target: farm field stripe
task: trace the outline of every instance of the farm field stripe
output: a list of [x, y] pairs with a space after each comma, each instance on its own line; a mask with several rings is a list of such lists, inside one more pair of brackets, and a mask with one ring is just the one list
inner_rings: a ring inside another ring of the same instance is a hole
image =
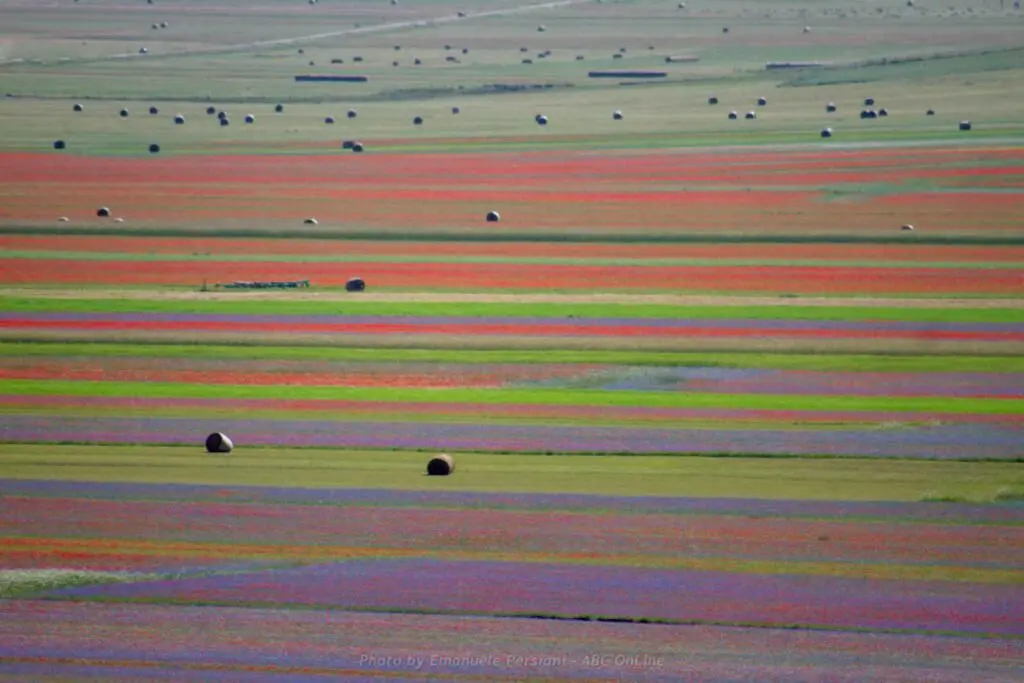
[[860, 430], [838, 429], [790, 430], [668, 429], [652, 427], [570, 426], [404, 422], [363, 421], [145, 418], [80, 418], [61, 416], [38, 417], [0, 414], [0, 436], [9, 443], [195, 444], [202, 435], [222, 430], [251, 445], [392, 449], [426, 448], [444, 451], [611, 454], [714, 454], [782, 456], [823, 456], [946, 459], [1018, 460], [1024, 457], [1020, 429], [987, 425], [944, 425], [895, 430]]
[[[383, 288], [453, 289], [558, 290], [642, 290], [734, 292], [766, 292], [819, 294], [919, 294], [940, 295], [1016, 293], [1024, 289], [1024, 270], [915, 268], [765, 267], [562, 266], [554, 270], [544, 266], [496, 264], [414, 264], [382, 263], [373, 268], [375, 286]], [[223, 283], [238, 280], [310, 280], [321, 286], [343, 286], [354, 273], [335, 264], [262, 264], [215, 261], [193, 262], [167, 262], [159, 269], [143, 268], [144, 263], [112, 269], [102, 262], [57, 259], [0, 259], [0, 282], [8, 284], [67, 283], [98, 285], [200, 285], [205, 279]]]
[[[542, 510], [576, 512], [613, 512], [621, 514], [667, 514], [796, 519], [891, 522], [896, 519], [916, 523], [1024, 526], [1024, 516], [1019, 507], [965, 502], [924, 502], [796, 498], [776, 499], [730, 497], [638, 496], [563, 493], [414, 490], [325, 486], [323, 481], [315, 488], [226, 484], [169, 483], [0, 478], [5, 491], [12, 496], [39, 499], [61, 498], [88, 500], [163, 502], [187, 501], [240, 504], [266, 504], [433, 508]], [[867, 464], [873, 472], [913, 467], [917, 471], [926, 463], [894, 463], [869, 460], [821, 463], [801, 461], [799, 479], [816, 479], [813, 469], [855, 468]], [[971, 463], [927, 463], [931, 467], [944, 470], [938, 477], [949, 476], [949, 468], [975, 468]], [[81, 447], [35, 447], [26, 450], [33, 454], [61, 451], [83, 451]], [[780, 468], [777, 463], [769, 463], [771, 471], [761, 472], [769, 476]], [[107, 453], [112, 449], [99, 446], [84, 449]], [[177, 448], [158, 448], [168, 458]], [[113, 447], [113, 454], [131, 449], [124, 447]], [[800, 493], [804, 495], [814, 492], [805, 488]]]
[[313, 300], [290, 297], [248, 298], [236, 296], [232, 299], [196, 297], [189, 299], [162, 298], [139, 299], [87, 298], [87, 293], [80, 293], [80, 298], [49, 298], [43, 293], [35, 297], [0, 297], [0, 309], [7, 317], [14, 313], [61, 313], [88, 313], [109, 315], [134, 313], [157, 314], [225, 314], [309, 316], [337, 315], [341, 310], [347, 315], [399, 316], [468, 317], [565, 318], [568, 314], [580, 319], [603, 318], [622, 318], [625, 311], [633, 319], [680, 319], [695, 320], [718, 319], [877, 321], [1024, 324], [1024, 309], [997, 306], [998, 301], [973, 309], [960, 308], [866, 307], [835, 301], [830, 306], [806, 305], [798, 299], [789, 305], [743, 305], [720, 302], [697, 306], [621, 302], [610, 303], [571, 301], [536, 302], [524, 301], [418, 301], [414, 295], [408, 302], [371, 295], [365, 300]]
[[[101, 252], [43, 251], [8, 251], [3, 252], [4, 258], [14, 260], [60, 260], [163, 263], [172, 262], [232, 262], [252, 264], [281, 263], [329, 263], [341, 266], [352, 264], [443, 264], [557, 266], [676, 267], [819, 267], [864, 268], [921, 268], [923, 263], [916, 261], [868, 260], [775, 259], [701, 258], [616, 258], [530, 257], [402, 255], [375, 256], [348, 254], [334, 256], [314, 255], [284, 255], [264, 254], [255, 259], [252, 255], [141, 254]], [[958, 262], [941, 261], [927, 261], [927, 268], [957, 270], [982, 269], [1021, 270], [1021, 262], [979, 261]]]
[[139, 236], [111, 236], [63, 235], [58, 239], [45, 236], [0, 234], [0, 248], [7, 252], [46, 252], [57, 248], [78, 254], [91, 252], [140, 255], [155, 254], [201, 255], [209, 258], [221, 254], [232, 254], [244, 258], [261, 255], [318, 256], [328, 255], [385, 258], [392, 256], [471, 258], [476, 257], [580, 259], [687, 259], [696, 260], [745, 259], [854, 261], [935, 262], [999, 262], [1008, 264], [1024, 262], [1024, 248], [898, 244], [862, 245], [810, 244], [749, 244], [724, 242], [720, 244], [666, 244], [662, 245], [551, 243], [410, 242], [402, 243], [373, 241], [314, 239], [244, 239], [185, 237], [174, 239]]
[[787, 395], [738, 394], [726, 395], [679, 392], [635, 392], [559, 389], [477, 389], [463, 388], [429, 389], [419, 388], [251, 385], [218, 385], [134, 382], [101, 382], [46, 380], [11, 380], [4, 383], [3, 392], [9, 395], [121, 396], [155, 398], [182, 398], [348, 400], [420, 403], [456, 403], [544, 405], [552, 406], [585, 405], [662, 408], [742, 408], [758, 410], [870, 410], [906, 413], [921, 412], [977, 413], [1016, 415], [1024, 414], [1024, 401], [1013, 399], [989, 399], [946, 397], [855, 397], [820, 395], [791, 396]]

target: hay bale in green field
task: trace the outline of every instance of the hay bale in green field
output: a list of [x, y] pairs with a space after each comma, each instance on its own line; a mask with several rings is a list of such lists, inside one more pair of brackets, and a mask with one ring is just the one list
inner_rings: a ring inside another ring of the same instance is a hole
[[224, 434], [219, 432], [209, 434], [205, 441], [205, 445], [207, 453], [220, 454], [226, 454], [232, 452], [234, 446], [232, 440]]
[[455, 468], [454, 460], [449, 454], [442, 453], [430, 459], [427, 465], [427, 472], [428, 476], [447, 476], [453, 473]]

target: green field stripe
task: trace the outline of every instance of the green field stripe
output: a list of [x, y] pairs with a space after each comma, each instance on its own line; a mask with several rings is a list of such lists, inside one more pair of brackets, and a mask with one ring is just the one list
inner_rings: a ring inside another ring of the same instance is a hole
[[1024, 414], [1024, 400], [950, 397], [864, 397], [842, 396], [690, 393], [682, 392], [642, 392], [560, 389], [505, 389], [366, 387], [255, 385], [213, 385], [186, 383], [111, 382], [48, 380], [8, 380], [3, 383], [3, 393], [18, 395], [122, 396], [154, 398], [220, 398], [225, 399], [274, 398], [288, 400], [350, 400], [425, 403], [475, 403], [493, 405], [512, 404], [566, 406], [578, 405], [667, 408], [739, 408], [759, 410], [940, 412], [964, 414], [991, 414], [1014, 415]]
[[950, 262], [937, 262], [807, 259], [654, 258], [598, 258], [512, 257], [417, 255], [318, 255], [202, 253], [127, 253], [71, 251], [10, 250], [3, 252], [3, 258], [14, 259], [132, 262], [234, 262], [257, 263], [378, 263], [419, 264], [485, 264], [656, 267], [818, 267], [920, 269], [953, 269], [1024, 270], [1024, 264], [994, 261]]
[[198, 447], [163, 446], [0, 444], [0, 476], [5, 478], [200, 484], [289, 486], [307, 488], [370, 488], [377, 489], [604, 494], [620, 496], [677, 496], [815, 500], [916, 501], [930, 491], [965, 500], [990, 501], [1002, 487], [1023, 484], [1020, 464], [862, 459], [789, 459], [728, 457], [614, 456], [457, 454], [458, 477], [424, 477], [425, 453], [410, 451], [239, 447], [229, 459], [211, 458]]
[[242, 360], [301, 360], [331, 362], [418, 362], [484, 364], [577, 364], [688, 367], [706, 367], [875, 372], [1024, 372], [1024, 356], [893, 355], [768, 353], [723, 353], [579, 350], [482, 350], [355, 348], [314, 346], [202, 345], [152, 343], [30, 342], [0, 342], [0, 355], [32, 357], [110, 357], [235, 359]]
[[939, 308], [820, 306], [801, 306], [798, 298], [784, 306], [682, 306], [655, 304], [603, 303], [427, 302], [361, 301], [357, 300], [329, 301], [243, 298], [245, 293], [236, 300], [201, 300], [84, 298], [16, 297], [0, 297], [0, 311], [43, 313], [197, 313], [243, 315], [360, 315], [543, 318], [621, 318], [707, 320], [743, 319], [748, 320], [892, 321], [966, 323], [1024, 323], [1024, 308]]

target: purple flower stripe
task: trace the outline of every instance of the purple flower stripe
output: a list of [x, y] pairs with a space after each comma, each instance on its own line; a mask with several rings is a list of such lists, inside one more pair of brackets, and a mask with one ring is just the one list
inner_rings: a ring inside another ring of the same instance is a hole
[[1020, 429], [987, 425], [946, 425], [884, 430], [690, 430], [684, 429], [530, 425], [491, 425], [446, 423], [358, 422], [315, 420], [274, 420], [139, 418], [83, 418], [0, 415], [0, 441], [197, 444], [213, 431], [227, 432], [238, 445], [318, 446], [331, 447], [405, 449], [422, 448], [473, 451], [658, 454], [662, 453], [804, 454], [935, 459], [966, 458], [1012, 459], [1024, 456], [1024, 435]]
[[547, 325], [556, 324], [560, 326], [631, 326], [657, 328], [696, 328], [717, 327], [741, 329], [806, 330], [820, 329], [858, 331], [885, 330], [915, 332], [934, 332], [938, 331], [1024, 333], [1024, 323], [984, 323], [885, 321], [836, 321], [757, 319], [675, 319], [653, 318], [570, 318], [439, 316], [331, 315], [310, 316], [302, 315], [235, 315], [211, 314], [109, 313], [0, 312], [0, 320], [76, 321], [116, 321], [191, 322], [278, 323], [283, 326], [310, 324], [404, 324], [428, 327], [440, 325]]
[[509, 614], [597, 615], [614, 617], [813, 626], [877, 630], [891, 629], [1024, 636], [1024, 593], [1010, 585], [848, 579], [814, 576], [780, 576], [593, 566], [469, 561], [416, 560], [360, 560], [275, 571], [162, 581], [101, 585], [57, 590], [51, 594], [61, 596], [163, 599], [236, 603], [295, 604], [339, 608], [362, 608]]
[[[638, 683], [733, 683], [747, 681], [862, 683], [864, 670], [871, 670], [871, 681], [926, 681], [936, 683], [975, 681], [1017, 683], [1011, 675], [1023, 652], [1019, 642], [976, 638], [817, 632], [689, 626], [648, 626], [631, 624], [539, 621], [485, 618], [171, 606], [52, 602], [0, 601], [0, 675], [18, 676], [18, 680], [43, 680], [60, 675], [61, 680], [176, 680], [293, 681], [299, 668], [303, 679], [361, 681], [360, 671], [376, 680], [419, 680], [408, 675], [460, 676], [460, 680], [508, 682], [535, 678], [620, 680]], [[532, 656], [558, 659], [545, 667], [516, 659]], [[610, 657], [602, 667], [585, 666], [585, 656]], [[637, 663], [616, 662], [614, 656], [624, 654], [641, 659]]]
[[985, 524], [1024, 524], [1024, 505], [811, 500], [771, 500], [728, 498], [645, 497], [625, 497], [581, 494], [503, 493], [478, 492], [412, 491], [388, 489], [317, 489], [179, 484], [166, 484], [0, 479], [0, 488], [6, 496], [43, 497], [107, 500], [196, 501], [245, 503], [353, 506], [487, 508], [563, 511], [610, 511], [645, 514], [717, 515], [775, 517], [897, 520], [911, 522], [976, 523]]

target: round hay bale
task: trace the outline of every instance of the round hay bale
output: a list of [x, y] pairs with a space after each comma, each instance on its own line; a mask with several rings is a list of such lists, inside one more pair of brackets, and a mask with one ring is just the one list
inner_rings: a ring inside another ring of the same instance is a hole
[[174, 123], [177, 125], [183, 125], [185, 122], [185, 118], [182, 114], [177, 114], [174, 118]]
[[304, 225], [318, 225], [318, 220], [314, 217], [310, 217], [303, 220]]
[[334, 124], [336, 119], [332, 116], [327, 116], [329, 117], [325, 117], [324, 122], [325, 124], [330, 125]]
[[162, 22], [160, 22], [160, 27], [165, 29], [169, 26], [168, 22], [164, 21]]
[[230, 124], [230, 120], [226, 117], [220, 119], [220, 126], [223, 127], [228, 127]]
[[392, 64], [393, 67], [397, 67], [399, 66], [399, 62], [397, 61], [393, 61]]
[[875, 104], [875, 99], [870, 97], [864, 99], [864, 106], [867, 107], [874, 106]]
[[305, 52], [303, 48], [300, 48], [297, 50], [298, 54], [302, 55], [306, 53]]
[[966, 120], [959, 122], [959, 130], [964, 131], [969, 131], [972, 129], [972, 125], [970, 121]]
[[348, 119], [353, 119], [357, 117], [357, 111], [353, 109], [349, 109], [346, 114]]
[[538, 125], [545, 126], [548, 124], [548, 117], [544, 115], [536, 115], [535, 120]]
[[95, 214], [99, 217], [110, 217], [110, 209], [107, 207], [100, 207]]
[[61, 140], [57, 140], [53, 142], [53, 148], [56, 150], [62, 150], [66, 149], [66, 145], [65, 141]]
[[120, 217], [116, 218], [114, 220], [115, 223], [124, 223], [124, 219]]
[[935, 114], [935, 110], [933, 109], [928, 109], [926, 112], [926, 116], [934, 116]]
[[355, 141], [351, 140], [344, 140], [342, 143], [342, 149], [352, 149], [355, 143]]
[[364, 291], [366, 286], [364, 280], [361, 278], [355, 277], [349, 279], [346, 283], [345, 287], [346, 291], [351, 292], [359, 292]]
[[149, 145], [148, 150], [151, 154], [155, 154], [160, 152], [161, 150], [160, 146], [158, 144], [154, 143]]
[[360, 142], [354, 142], [351, 148], [353, 152], [358, 153], [362, 153], [364, 150], [364, 145]]
[[121, 109], [119, 113], [120, 117], [125, 118], [129, 116], [129, 111], [126, 109]]
[[413, 124], [419, 126], [417, 125], [422, 125], [424, 119], [420, 116], [415, 116], [413, 120]]
[[618, 60], [622, 59], [622, 54], [618, 53], [616, 53], [612, 55], [612, 57], [614, 60]]
[[276, 105], [274, 109], [276, 113], [283, 113], [284, 109], [284, 105], [280, 103]]
[[415, 58], [414, 61], [414, 65], [422, 65], [422, 60], [419, 58]]
[[529, 65], [533, 64], [533, 60], [529, 58], [524, 58], [521, 60], [521, 64], [528, 65]]
[[905, 224], [901, 226], [901, 230], [904, 231], [914, 231], [915, 227], [911, 224]]
[[151, 25], [151, 29], [154, 30], [158, 30], [160, 27], [158, 23], [154, 23]]
[[77, 103], [73, 105], [73, 111], [76, 112], [81, 112], [83, 111], [83, 107], [84, 106], [79, 103]]
[[728, 115], [729, 120], [734, 120], [738, 118], [738, 113], [735, 111], [730, 111]]
[[678, 9], [685, 9], [686, 7], [686, 2], [679, 2], [677, 6]]
[[584, 55], [576, 55], [575, 59], [577, 60], [575, 61], [583, 61], [584, 59]]
[[837, 110], [837, 106], [833, 103], [831, 102], [826, 105], [826, 112], [831, 113], [835, 113]]
[[526, 47], [520, 47], [520, 52], [522, 53], [526, 53], [528, 52], [528, 48]]
[[764, 97], [759, 97], [757, 100], [757, 105], [760, 106], [766, 106], [767, 104], [767, 99]]
[[617, 110], [615, 111], [614, 111], [612, 116], [614, 121], [615, 120], [621, 120], [623, 119], [623, 115], [621, 111]]
[[452, 107], [451, 112], [454, 116], [460, 114], [460, 107], [456, 106]]
[[888, 116], [888, 112], [886, 108], [882, 108], [877, 111], [877, 115], [880, 117], [886, 117]]
[[217, 112], [216, 108], [212, 106], [208, 106], [205, 112], [209, 115], [215, 115]]
[[463, 11], [458, 11], [457, 14], [458, 17], [462, 18], [466, 17], [466, 13]]
[[486, 214], [486, 222], [500, 222], [500, 214], [496, 211], [491, 211]]
[[745, 119], [750, 120], [756, 119], [756, 112], [752, 111], [750, 111], [745, 115]]
[[722, 33], [725, 34], [729, 33], [729, 29], [727, 26], [722, 28]]
[[826, 127], [821, 131], [820, 136], [823, 138], [831, 138], [833, 133], [831, 128]]
[[453, 46], [450, 44], [445, 44], [444, 46], [444, 50], [446, 51], [450, 51], [451, 50]]
[[148, 111], [150, 115], [157, 115], [159, 114], [159, 110], [156, 106], [151, 106]]
[[139, 54], [146, 54], [148, 53], [148, 49], [145, 47], [141, 47], [139, 50]]
[[467, 48], [463, 48], [461, 51], [462, 54], [465, 55], [469, 53], [469, 49]]
[[255, 121], [255, 116], [251, 114], [247, 114], [244, 118], [244, 122], [247, 124], [253, 124]]
[[233, 449], [233, 442], [228, 436], [222, 433], [216, 432], [209, 434], [205, 441], [205, 448], [208, 453], [230, 453]]
[[860, 112], [860, 119], [873, 119], [877, 118], [877, 113], [872, 109], [865, 109]]
[[537, 31], [540, 32], [545, 32], [546, 30], [546, 26], [544, 25], [540, 25], [537, 27]]
[[227, 119], [227, 112], [222, 110], [217, 113], [217, 118], [220, 119]]
[[707, 101], [709, 105], [715, 105], [719, 104], [719, 99], [715, 96], [710, 96]]
[[62, 216], [58, 218], [58, 222], [64, 223], [69, 222], [69, 221], [68, 217], [64, 216]]
[[810, 33], [811, 32], [811, 28], [809, 26], [805, 26], [803, 29], [803, 33], [806, 34]]
[[455, 468], [455, 464], [453, 459], [450, 455], [442, 453], [432, 458], [427, 465], [427, 474], [430, 476], [447, 476], [453, 473]]

